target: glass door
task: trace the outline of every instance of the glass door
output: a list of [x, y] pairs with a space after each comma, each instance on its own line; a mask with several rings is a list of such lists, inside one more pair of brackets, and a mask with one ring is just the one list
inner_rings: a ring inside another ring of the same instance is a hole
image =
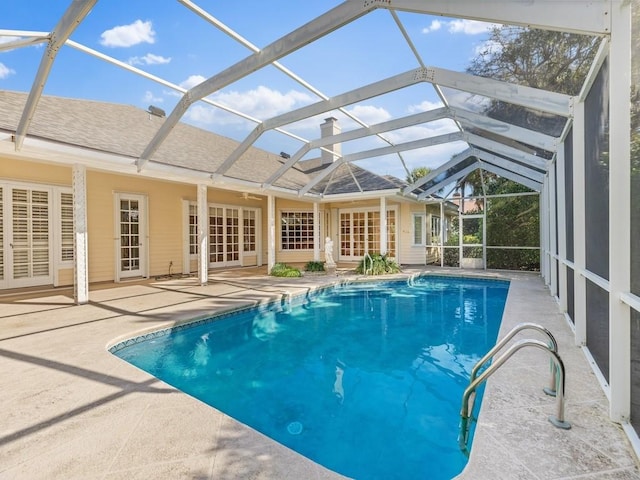
[[146, 266], [146, 222], [145, 197], [138, 195], [128, 195], [120, 194], [117, 201], [118, 209], [118, 239], [117, 252], [118, 278], [147, 277]]

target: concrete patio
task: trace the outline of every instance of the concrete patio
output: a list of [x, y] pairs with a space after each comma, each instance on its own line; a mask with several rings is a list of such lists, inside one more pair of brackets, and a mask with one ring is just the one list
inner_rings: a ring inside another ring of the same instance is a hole
[[[262, 269], [237, 269], [212, 275], [208, 285], [201, 286], [191, 277], [92, 286], [88, 305], [74, 306], [69, 290], [42, 291], [0, 296], [0, 371], [3, 381], [0, 409], [3, 413], [0, 428], [0, 479], [247, 479], [336, 479], [341, 477], [113, 356], [106, 349], [120, 340], [210, 313], [281, 297], [283, 292], [299, 293], [339, 279], [326, 276], [311, 276], [298, 279], [279, 279], [266, 276]], [[555, 429], [546, 419], [555, 412], [555, 400], [541, 392], [548, 380], [548, 359], [543, 351], [520, 351], [489, 380], [469, 464], [459, 479], [640, 479], [637, 459], [621, 426], [608, 421], [606, 398], [581, 349], [574, 346], [572, 332], [537, 274], [508, 274], [511, 283], [501, 334], [523, 320], [544, 324], [557, 337], [567, 370], [566, 419], [572, 423], [571, 431]], [[430, 269], [438, 273], [457, 274], [459, 270]]]

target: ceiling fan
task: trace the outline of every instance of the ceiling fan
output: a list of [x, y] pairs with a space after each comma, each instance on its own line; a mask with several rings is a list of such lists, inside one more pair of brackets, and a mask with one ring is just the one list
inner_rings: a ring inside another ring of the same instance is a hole
[[242, 192], [240, 196], [245, 200], [263, 200], [262, 198], [255, 196], [251, 195], [247, 192]]

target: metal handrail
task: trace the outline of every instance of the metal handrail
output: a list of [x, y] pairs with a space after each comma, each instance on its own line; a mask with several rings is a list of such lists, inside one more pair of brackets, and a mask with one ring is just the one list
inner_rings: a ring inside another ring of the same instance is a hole
[[[471, 372], [470, 379], [471, 383], [476, 377], [481, 367], [488, 361], [514, 337], [519, 332], [526, 329], [536, 330], [546, 335], [549, 340], [548, 348], [558, 354], [558, 345], [556, 340], [552, 333], [546, 328], [538, 324], [528, 322], [524, 322], [517, 325], [490, 350], [476, 363]], [[544, 388], [543, 390], [547, 395], [554, 396], [556, 395], [556, 371], [552, 368], [549, 386]]]
[[[363, 272], [366, 277], [368, 271], [371, 272], [373, 271], [373, 260], [371, 256], [367, 251], [364, 255], [363, 260]], [[367, 264], [366, 259], [368, 258], [370, 262], [370, 269], [367, 270], [366, 265]]]
[[531, 346], [539, 348], [547, 352], [551, 355], [554, 362], [557, 374], [556, 396], [557, 402], [556, 415], [548, 417], [549, 421], [556, 427], [564, 429], [571, 429], [571, 424], [564, 420], [565, 366], [557, 352], [552, 350], [542, 341], [530, 339], [524, 339], [515, 343], [499, 357], [486, 369], [470, 383], [463, 393], [462, 402], [460, 432], [458, 440], [461, 450], [467, 451], [466, 447], [469, 435], [469, 422], [473, 408], [469, 408], [470, 398], [477, 388], [502, 365], [517, 351], [525, 347]]

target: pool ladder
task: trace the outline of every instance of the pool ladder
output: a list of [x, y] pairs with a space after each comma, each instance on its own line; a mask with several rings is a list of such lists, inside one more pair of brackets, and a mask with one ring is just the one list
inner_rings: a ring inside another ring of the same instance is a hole
[[[469, 386], [465, 389], [462, 399], [460, 430], [458, 439], [460, 448], [463, 452], [468, 453], [467, 447], [471, 426], [473, 405], [476, 389], [517, 351], [525, 347], [536, 347], [549, 353], [552, 358], [551, 378], [548, 386], [542, 389], [548, 395], [557, 397], [556, 415], [548, 418], [551, 423], [558, 428], [571, 429], [571, 424], [564, 420], [565, 367], [558, 353], [558, 348], [556, 340], [549, 330], [535, 323], [522, 323], [517, 325], [484, 356], [476, 363], [471, 372]], [[536, 339], [524, 339], [516, 342], [479, 374], [480, 369], [489, 361], [518, 333], [524, 329], [536, 330], [547, 336], [549, 340], [548, 344]]]
[[[367, 251], [364, 255], [363, 260], [363, 272], [365, 276], [369, 273], [373, 273], [373, 260], [371, 256]], [[368, 269], [366, 268], [367, 264], [367, 259], [369, 260], [370, 268]]]

